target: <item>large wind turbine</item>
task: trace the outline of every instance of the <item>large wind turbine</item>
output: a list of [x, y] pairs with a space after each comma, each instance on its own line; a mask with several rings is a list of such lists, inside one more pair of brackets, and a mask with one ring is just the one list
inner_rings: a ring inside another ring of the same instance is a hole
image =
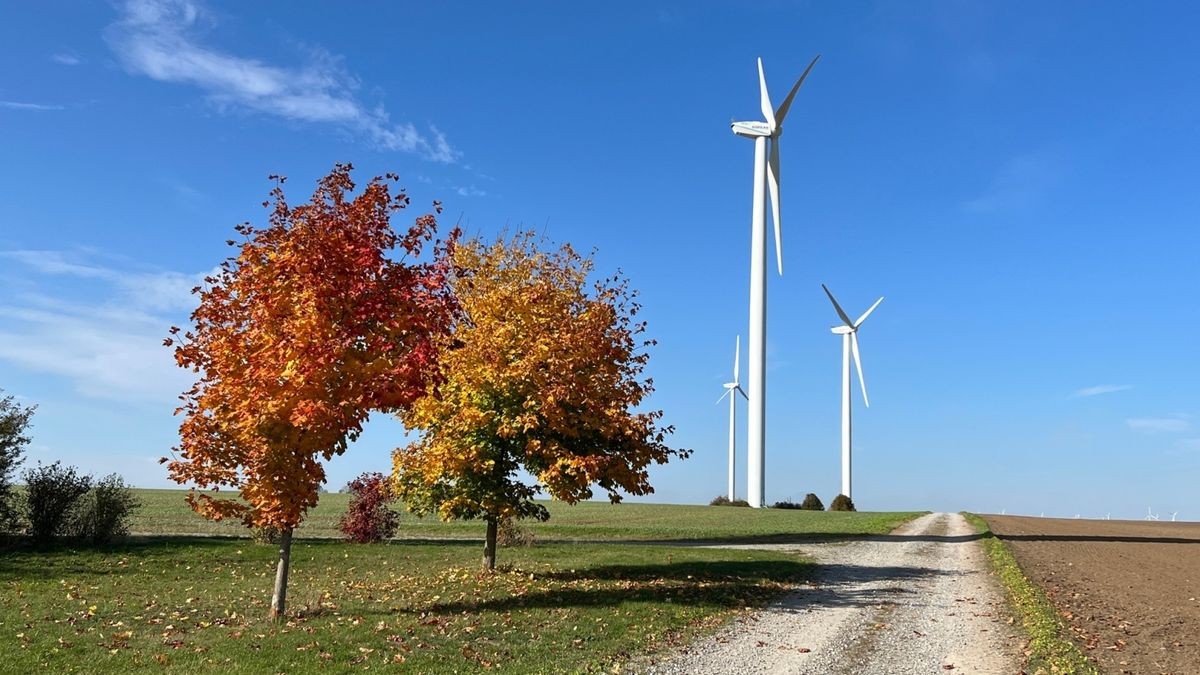
[[870, 407], [860, 357], [857, 335], [857, 331], [870, 314], [876, 309], [883, 300], [882, 296], [855, 321], [851, 321], [827, 287], [822, 283], [822, 287], [832, 303], [844, 325], [832, 327], [832, 333], [841, 335], [843, 339], [842, 374], [842, 389], [841, 442], [842, 477], [841, 493], [852, 499], [852, 477], [851, 454], [852, 448], [851, 411], [850, 358], [852, 354], [860, 384], [865, 406]]
[[[748, 484], [747, 499], [751, 507], [763, 507], [765, 479], [765, 391], [766, 279], [765, 188], [769, 186], [772, 204], [777, 267], [782, 276], [781, 239], [779, 139], [782, 133], [782, 125], [796, 93], [820, 56], [818, 54], [808, 66], [777, 110], [771, 104], [760, 57], [758, 63], [761, 109], [766, 121], [732, 122], [731, 127], [734, 134], [755, 140], [753, 191], [749, 326], [748, 437]], [[771, 142], [769, 161], [766, 150], [766, 143], [769, 138]]]
[[736, 499], [735, 495], [736, 425], [736, 394], [741, 394], [744, 398], [748, 398], [745, 392], [741, 387], [739, 381], [740, 337], [738, 335], [735, 345], [735, 355], [732, 381], [723, 385], [726, 391], [716, 402], [720, 403], [727, 395], [729, 399], [728, 475], [728, 498], [731, 502]]

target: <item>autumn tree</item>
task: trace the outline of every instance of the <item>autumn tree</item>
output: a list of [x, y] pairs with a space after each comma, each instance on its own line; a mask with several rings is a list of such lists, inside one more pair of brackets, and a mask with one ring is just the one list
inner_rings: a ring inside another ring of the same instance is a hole
[[[641, 339], [646, 324], [633, 321], [640, 308], [625, 279], [619, 275], [589, 284], [594, 261], [565, 246], [545, 253], [532, 233], [523, 233], [488, 245], [477, 239], [458, 244], [453, 252], [454, 274], [450, 281], [460, 309], [454, 330], [437, 338], [440, 350], [436, 377], [428, 381], [429, 392], [400, 415], [407, 429], [423, 432], [419, 440], [393, 453], [393, 483], [408, 509], [419, 514], [435, 513], [443, 519], [485, 519], [487, 526], [483, 565], [494, 569], [497, 523], [504, 518], [548, 519], [547, 509], [533, 499], [542, 492], [569, 503], [591, 498], [596, 485], [614, 502], [620, 502], [622, 491], [636, 496], [653, 492], [646, 467], [691, 452], [669, 448], [664, 441], [673, 428], [659, 426], [662, 411], [636, 411], [653, 387], [650, 379], [642, 376], [653, 340]], [[522, 480], [522, 470], [537, 481]]]
[[12, 478], [23, 460], [25, 446], [30, 442], [28, 431], [35, 408], [23, 406], [11, 395], [4, 395], [0, 389], [0, 534], [16, 528], [17, 514], [16, 495], [12, 488]]
[[[391, 229], [390, 217], [410, 202], [403, 190], [393, 195], [389, 186], [397, 177], [374, 178], [356, 198], [350, 165], [338, 165], [321, 181], [308, 204], [292, 207], [285, 198], [280, 177], [265, 206], [271, 210], [267, 227], [237, 226], [244, 240], [227, 242], [239, 249], [195, 292], [200, 302], [185, 333], [174, 327], [166, 345], [174, 347], [178, 364], [198, 374], [197, 382], [182, 395], [180, 443], [168, 468], [175, 482], [195, 484], [187, 499], [194, 510], [211, 519], [237, 518], [250, 527], [275, 527], [282, 533], [271, 615], [278, 618], [285, 610], [292, 532], [316, 501], [325, 476], [322, 463], [343, 452], [358, 435], [371, 411], [401, 411], [426, 391], [439, 335], [447, 331], [454, 303], [445, 280], [450, 246], [436, 247], [432, 263], [402, 262], [388, 256], [396, 249], [414, 260], [437, 228], [434, 215], [422, 215], [402, 236]], [[219, 489], [232, 487], [236, 492], [225, 498]]]

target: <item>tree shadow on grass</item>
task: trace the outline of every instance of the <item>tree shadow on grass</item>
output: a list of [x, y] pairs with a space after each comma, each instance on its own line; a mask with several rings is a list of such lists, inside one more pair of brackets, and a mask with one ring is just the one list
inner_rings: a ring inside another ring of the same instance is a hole
[[[579, 607], [616, 607], [628, 603], [674, 603], [732, 609], [775, 599], [785, 611], [802, 611], [817, 607], [856, 607], [875, 606], [918, 593], [912, 587], [915, 582], [953, 573], [927, 567], [836, 565], [816, 565], [800, 561], [748, 561], [690, 562], [680, 563], [606, 566], [576, 571], [538, 575], [542, 579], [563, 583], [567, 586], [484, 600], [439, 602], [403, 609], [403, 613], [445, 615], [470, 612]], [[798, 584], [794, 590], [781, 595], [779, 584]], [[587, 582], [600, 582], [598, 587], [589, 587]]]

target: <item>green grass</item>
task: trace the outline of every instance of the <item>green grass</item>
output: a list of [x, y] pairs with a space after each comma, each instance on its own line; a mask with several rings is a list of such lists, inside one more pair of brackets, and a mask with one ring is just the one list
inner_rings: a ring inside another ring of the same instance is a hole
[[648, 545], [553, 544], [499, 551], [503, 570], [491, 575], [478, 572], [480, 546], [466, 542], [401, 542], [368, 546], [307, 539], [295, 544], [289, 593], [291, 614], [285, 625], [265, 620], [275, 549], [244, 540], [186, 538], [146, 540], [94, 552], [64, 548], [0, 552], [0, 670], [7, 672], [116, 673], [142, 671], [249, 673], [342, 672], [399, 663], [410, 673], [474, 672], [498, 667], [508, 672], [545, 673], [605, 671], [627, 660], [632, 653], [662, 648], [717, 625], [745, 607], [760, 605], [810, 573], [810, 564], [794, 554]]
[[1098, 670], [1070, 639], [1057, 611], [1042, 591], [1025, 576], [1008, 546], [993, 535], [985, 520], [973, 514], [963, 514], [983, 536], [982, 543], [994, 571], [1007, 591], [1008, 598], [1029, 641], [1027, 649], [1028, 659], [1027, 671], [1032, 673], [1077, 674], [1097, 674]]
[[781, 594], [811, 573], [811, 563], [794, 553], [669, 546], [654, 541], [766, 539], [884, 534], [916, 513], [833, 513], [696, 506], [589, 503], [572, 506], [550, 502], [551, 522], [528, 525], [538, 536], [537, 546], [500, 549], [498, 573], [480, 573], [482, 523], [443, 523], [404, 516], [400, 539], [382, 545], [356, 545], [337, 541], [336, 523], [348, 501], [347, 495], [327, 494], [308, 517], [293, 548], [287, 622], [266, 620], [276, 548], [252, 543], [241, 525], [206, 521], [189, 511], [179, 490], [137, 490], [142, 503], [132, 528], [142, 536], [96, 551], [64, 545], [39, 550], [21, 545], [0, 553], [0, 671], [98, 673], [152, 671], [244, 673], [342, 672], [385, 667], [420, 673], [479, 672], [560, 673], [610, 671], [631, 659], [679, 644]]
[[[522, 526], [533, 532], [539, 540], [629, 540], [652, 541], [688, 540], [741, 541], [780, 539], [803, 537], [834, 537], [885, 533], [915, 517], [919, 513], [830, 512], [630, 503], [586, 502], [571, 506], [560, 502], [544, 502], [552, 515], [547, 523], [523, 522]], [[132, 532], [150, 534], [218, 534], [230, 536], [246, 536], [246, 529], [236, 522], [209, 522], [194, 514], [184, 502], [185, 490], [134, 490], [144, 506], [135, 514], [131, 527]], [[401, 538], [482, 538], [483, 526], [479, 521], [443, 523], [434, 518], [419, 519], [402, 510], [401, 524], [397, 536]], [[322, 495], [318, 506], [309, 513], [297, 532], [297, 537], [340, 537], [336, 523], [346, 508], [350, 495], [331, 493]]]

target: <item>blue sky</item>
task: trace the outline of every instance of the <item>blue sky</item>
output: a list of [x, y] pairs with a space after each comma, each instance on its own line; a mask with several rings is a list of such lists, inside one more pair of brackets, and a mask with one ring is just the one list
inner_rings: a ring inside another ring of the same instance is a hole
[[[160, 340], [194, 305], [186, 290], [228, 253], [223, 242], [241, 220], [262, 221], [268, 174], [285, 173], [296, 201], [337, 161], [352, 161], [362, 178], [395, 170], [414, 199], [413, 217], [436, 198], [472, 232], [490, 236], [524, 224], [585, 250], [595, 246], [601, 272], [621, 268], [641, 291], [653, 338], [654, 399], [694, 457], [653, 471], [657, 502], [705, 502], [725, 488], [726, 407], [713, 405], [729, 372], [734, 335], [746, 333], [752, 144], [729, 133], [729, 120], [759, 118], [754, 58], [762, 55], [776, 102], [816, 52], [823, 55], [791, 109], [782, 145], [785, 276], [769, 278], [767, 500], [837, 493], [840, 339], [828, 332], [836, 317], [818, 286], [827, 282], [852, 315], [887, 296], [860, 334], [872, 408], [855, 410], [855, 497], [863, 509], [922, 508], [1141, 518], [1147, 509], [1200, 519], [1199, 314], [1196, 309], [1200, 155], [1199, 9], [1189, 3], [694, 3], [522, 4], [519, 11], [492, 3], [263, 4], [140, 1], [125, 3], [9, 3], [0, 27], [0, 316], [0, 387], [39, 407], [29, 460], [61, 459], [95, 472], [118, 471], [139, 486], [168, 486], [158, 459], [175, 443], [174, 396], [188, 384]], [[403, 429], [381, 418], [328, 471], [335, 487], [364, 469], [385, 469]]]

